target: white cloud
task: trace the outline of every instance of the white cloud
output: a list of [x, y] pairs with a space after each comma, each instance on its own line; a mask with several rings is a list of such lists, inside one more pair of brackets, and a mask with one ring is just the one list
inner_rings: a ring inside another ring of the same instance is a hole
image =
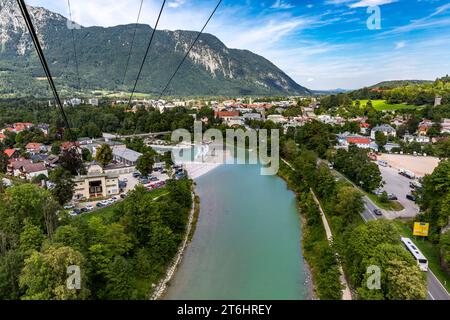
[[175, 0], [173, 1], [172, 1], [168, 3], [168, 7], [172, 8], [176, 8], [183, 5], [186, 1], [184, 0]]
[[396, 42], [395, 45], [395, 49], [400, 49], [405, 47], [406, 46], [406, 42], [404, 41], [399, 41], [401, 42]]
[[291, 4], [283, 1], [284, 0], [276, 0], [274, 4], [271, 7], [271, 8], [276, 9], [289, 9], [294, 8], [294, 5]]
[[399, 0], [362, 0], [358, 2], [350, 5], [351, 8], [366, 7], [379, 6], [396, 2]]

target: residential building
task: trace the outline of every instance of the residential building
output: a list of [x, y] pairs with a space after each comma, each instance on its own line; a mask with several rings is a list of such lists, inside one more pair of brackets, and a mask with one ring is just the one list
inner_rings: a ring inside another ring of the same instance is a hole
[[115, 174], [105, 173], [102, 167], [96, 164], [92, 164], [88, 169], [87, 175], [80, 176], [76, 176], [74, 179], [75, 184], [74, 193], [74, 198], [79, 199], [83, 198], [87, 199], [111, 196], [119, 194], [120, 190], [119, 185], [119, 176]]
[[360, 133], [363, 134], [367, 134], [369, 133], [370, 125], [368, 123], [364, 122], [363, 122], [359, 124], [360, 128]]
[[93, 106], [98, 106], [99, 104], [99, 100], [96, 98], [92, 98], [88, 100], [88, 104], [89, 104]]
[[8, 165], [8, 172], [16, 177], [20, 177], [25, 178], [29, 180], [33, 179], [33, 178], [42, 174], [48, 177], [48, 171], [44, 163], [40, 162], [41, 163], [35, 163], [31, 160], [25, 159], [21, 159], [17, 161], [10, 161]]
[[237, 117], [240, 115], [238, 111], [216, 111], [214, 115], [215, 115], [216, 118], [220, 118], [224, 120], [224, 121], [228, 121], [230, 118]]
[[247, 120], [262, 120], [262, 117], [260, 113], [247, 113], [243, 115], [244, 119]]
[[450, 134], [450, 119], [442, 119], [441, 126], [441, 134], [446, 134], [444, 133]]
[[396, 135], [396, 130], [391, 126], [387, 124], [381, 124], [383, 125], [375, 126], [371, 131], [371, 139], [374, 140], [375, 140], [376, 132], [382, 132], [384, 135], [390, 137], [388, 136], [395, 137]]
[[273, 114], [275, 115], [268, 115], [266, 120], [269, 121], [271, 121], [275, 123], [286, 123], [288, 121], [284, 116], [277, 114]]
[[45, 148], [41, 143], [29, 142], [25, 147], [26, 151], [29, 153], [33, 154], [37, 154], [46, 149]]
[[240, 126], [244, 126], [245, 122], [243, 117], [231, 117], [233, 118], [229, 118], [226, 122], [228, 126], [233, 127]]
[[442, 103], [442, 97], [440, 96], [436, 96], [435, 99], [434, 106], [437, 107], [435, 106], [440, 106]]
[[427, 135], [429, 129], [433, 126], [433, 122], [431, 120], [427, 120], [425, 119], [421, 121], [418, 126], [418, 132], [417, 130], [418, 135]]
[[6, 137], [3, 133], [0, 133], [0, 142], [3, 142]]
[[5, 149], [4, 152], [7, 156], [10, 159], [19, 158], [20, 154], [20, 149]]

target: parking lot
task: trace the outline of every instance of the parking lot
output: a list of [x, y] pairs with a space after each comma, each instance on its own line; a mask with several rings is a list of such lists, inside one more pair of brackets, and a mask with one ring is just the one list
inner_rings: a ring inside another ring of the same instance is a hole
[[[94, 211], [110, 205], [118, 201], [123, 200], [124, 195], [125, 195], [136, 187], [136, 185], [142, 184], [139, 179], [139, 177], [134, 177], [132, 172], [127, 174], [121, 174], [119, 177], [119, 181], [126, 183], [126, 186], [121, 194], [113, 196], [108, 199], [103, 199], [94, 201], [78, 202], [74, 204], [76, 209], [81, 210], [81, 209], [86, 210], [87, 207], [90, 211]], [[155, 178], [153, 182], [149, 180], [146, 186], [160, 182], [164, 182], [170, 178], [167, 174], [157, 171], [153, 171], [151, 176]], [[103, 206], [99, 208], [98, 203], [102, 202]]]
[[385, 212], [387, 217], [393, 219], [399, 217], [412, 217], [416, 216], [419, 212], [419, 208], [416, 203], [406, 198], [406, 195], [411, 193], [412, 189], [409, 187], [409, 183], [413, 180], [407, 178], [399, 174], [397, 169], [391, 167], [387, 167], [379, 166], [385, 184], [383, 189], [388, 193], [392, 193], [398, 197], [398, 201], [403, 205], [405, 209], [397, 212], [393, 211], [389, 212]]

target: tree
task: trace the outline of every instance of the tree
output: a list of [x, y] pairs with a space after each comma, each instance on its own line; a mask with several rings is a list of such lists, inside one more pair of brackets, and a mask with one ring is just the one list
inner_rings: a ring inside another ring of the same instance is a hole
[[106, 144], [102, 144], [99, 149], [97, 147], [95, 159], [102, 167], [104, 167], [110, 163], [112, 162], [113, 156], [112, 150], [110, 146]]
[[60, 164], [64, 169], [68, 171], [73, 175], [82, 174], [85, 170], [84, 166], [83, 161], [80, 154], [77, 149], [78, 148], [70, 148], [68, 149], [63, 151], [60, 156], [59, 159]]
[[73, 182], [71, 173], [63, 168], [59, 167], [54, 170], [50, 172], [50, 181], [54, 183], [55, 185], [51, 192], [60, 205], [63, 205], [72, 199], [74, 193], [74, 189], [75, 183]]
[[88, 148], [83, 148], [82, 151], [82, 158], [83, 160], [88, 162], [92, 161], [92, 155]]
[[106, 273], [107, 283], [104, 292], [100, 293], [100, 297], [106, 299], [128, 299], [133, 298], [132, 296], [134, 289], [132, 285], [132, 277], [133, 267], [124, 257], [120, 256], [116, 256], [112, 262], [108, 267], [107, 274]]
[[152, 153], [147, 152], [141, 156], [137, 159], [136, 168], [143, 176], [147, 176], [148, 175], [152, 172], [154, 163], [155, 163], [154, 156]]
[[285, 158], [289, 161], [293, 160], [295, 156], [297, 153], [297, 146], [294, 140], [290, 139], [288, 139], [283, 145], [282, 149], [282, 153]]
[[30, 223], [50, 233], [56, 219], [56, 214], [57, 208], [50, 192], [32, 184], [23, 184], [21, 185], [16, 185], [7, 189], [4, 194], [0, 194], [0, 234], [3, 234], [0, 238], [0, 251], [3, 245], [7, 248], [14, 248], [18, 246], [19, 242], [19, 236], [23, 230], [25, 219], [28, 218]]
[[[29, 258], [25, 259], [24, 267], [20, 276], [19, 281], [20, 286], [25, 292], [21, 299], [30, 300], [60, 300], [87, 299], [89, 294], [86, 284], [85, 271], [85, 259], [81, 253], [69, 247], [61, 246], [51, 246], [41, 253], [41, 252], [34, 251]], [[81, 289], [77, 290], [68, 288], [67, 283], [68, 275], [67, 271], [69, 266], [78, 266], [81, 271]]]
[[359, 217], [360, 213], [364, 210], [364, 205], [361, 193], [352, 187], [342, 187], [339, 191], [337, 197], [337, 201], [335, 207], [335, 213], [343, 217], [344, 219], [344, 223], [351, 223], [355, 218]]
[[44, 234], [40, 228], [32, 224], [29, 219], [25, 219], [24, 223], [24, 227], [22, 232], [20, 235], [20, 250], [24, 253], [28, 253], [34, 250], [40, 250], [41, 245], [45, 238]]
[[51, 153], [55, 155], [59, 155], [61, 151], [61, 142], [59, 141], [55, 141], [52, 145], [51, 149]]
[[22, 252], [19, 250], [10, 250], [3, 254], [0, 255], [0, 300], [19, 300], [22, 293], [19, 287], [19, 276], [23, 266], [24, 257]]
[[6, 173], [7, 169], [8, 161], [9, 160], [7, 156], [4, 152], [4, 148], [0, 147], [0, 173]]
[[380, 148], [383, 149], [387, 142], [387, 137], [383, 132], [379, 131], [378, 130], [375, 134], [375, 141]]

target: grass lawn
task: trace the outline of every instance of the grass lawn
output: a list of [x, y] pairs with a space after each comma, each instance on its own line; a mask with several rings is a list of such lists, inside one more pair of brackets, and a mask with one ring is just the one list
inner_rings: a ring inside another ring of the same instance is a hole
[[396, 201], [389, 200], [387, 203], [384, 203], [380, 201], [377, 195], [365, 192], [364, 192], [366, 196], [368, 196], [376, 205], [382, 209], [390, 211], [400, 211], [404, 209], [403, 205], [400, 202]]
[[[372, 100], [372, 104], [375, 109], [379, 111], [388, 111], [404, 109], [413, 109], [418, 108], [418, 106], [405, 104], [389, 104], [384, 100]], [[366, 105], [368, 100], [360, 100], [361, 106], [365, 106]]]
[[399, 229], [400, 234], [406, 237], [411, 238], [416, 245], [418, 247], [428, 260], [429, 267], [435, 275], [449, 292], [450, 290], [450, 278], [449, 274], [444, 271], [440, 268], [439, 259], [439, 252], [437, 247], [426, 239], [420, 239], [418, 236], [416, 240], [412, 234], [412, 230], [411, 221], [403, 221], [398, 219], [393, 221]]

